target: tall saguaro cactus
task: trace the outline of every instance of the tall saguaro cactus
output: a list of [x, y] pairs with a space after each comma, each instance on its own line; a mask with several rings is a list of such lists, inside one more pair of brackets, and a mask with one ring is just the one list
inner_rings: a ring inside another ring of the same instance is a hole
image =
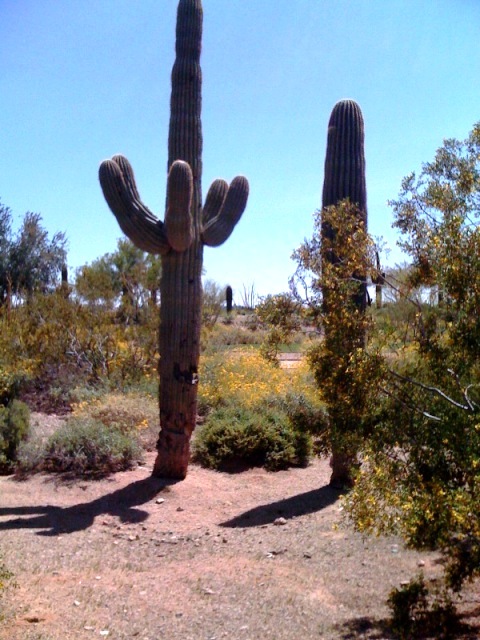
[[364, 137], [364, 122], [362, 113], [358, 104], [352, 100], [342, 100], [335, 105], [332, 111], [328, 125], [328, 134], [324, 181], [322, 199], [322, 208], [333, 205], [337, 205], [340, 201], [347, 198], [363, 212], [366, 220], [366, 208], [367, 204], [365, 170]]
[[123, 232], [141, 249], [161, 255], [162, 261], [159, 348], [160, 353], [159, 374], [160, 433], [157, 445], [158, 452], [153, 474], [164, 478], [183, 479], [187, 473], [191, 436], [196, 423], [198, 370], [200, 342], [202, 292], [201, 277], [204, 245], [215, 247], [223, 243], [230, 235], [245, 209], [248, 196], [248, 182], [243, 176], [235, 177], [229, 186], [224, 180], [215, 180], [210, 187], [203, 208], [201, 187], [202, 165], [201, 89], [202, 78], [200, 64], [203, 12], [201, 0], [180, 0], [177, 13], [176, 40], [176, 58], [172, 72], [171, 110], [168, 145], [168, 171], [165, 215], [163, 223], [141, 202], [131, 166], [125, 157], [117, 155], [101, 164], [99, 174], [103, 193]]
[[[366, 237], [367, 215], [363, 116], [357, 103], [351, 100], [342, 100], [335, 105], [329, 121], [322, 204], [322, 249], [323, 299], [325, 319], [325, 347], [335, 363], [334, 384], [331, 388], [329, 407], [332, 437], [332, 474], [331, 483], [338, 486], [351, 484], [351, 469], [355, 462], [355, 447], [350, 436], [358, 427], [358, 418], [362, 402], [352, 399], [355, 385], [352, 376], [351, 358], [365, 345], [366, 331], [365, 314], [367, 298], [365, 263], [367, 250]], [[334, 218], [329, 207], [338, 207]], [[362, 244], [352, 248], [352, 243]], [[332, 218], [336, 223], [336, 229], [332, 224]], [[345, 278], [349, 282], [345, 289]]]
[[[322, 211], [329, 206], [337, 206], [342, 200], [347, 200], [356, 207], [356, 212], [367, 229], [367, 202], [364, 143], [364, 122], [362, 113], [358, 104], [352, 100], [342, 100], [335, 105], [332, 111], [328, 125], [328, 132], [322, 200]], [[365, 274], [353, 274], [359, 284], [355, 297], [357, 307], [364, 312], [366, 307], [367, 295]], [[335, 245], [334, 234], [328, 223], [322, 222], [322, 237], [331, 241], [333, 249]], [[339, 258], [333, 250], [327, 258], [334, 261]]]

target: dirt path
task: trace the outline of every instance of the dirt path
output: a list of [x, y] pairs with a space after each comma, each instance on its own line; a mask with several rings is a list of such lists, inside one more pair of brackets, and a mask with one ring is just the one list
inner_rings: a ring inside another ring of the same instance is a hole
[[[294, 469], [274, 474], [255, 469], [235, 476], [192, 467], [185, 482], [168, 485], [150, 477], [154, 457], [150, 453], [146, 466], [96, 482], [62, 483], [40, 475], [21, 483], [10, 478], [0, 478], [0, 546], [19, 586], [1, 600], [7, 616], [0, 627], [1, 640], [75, 640], [84, 638], [197, 640], [318, 639], [390, 638], [381, 625], [387, 614], [384, 602], [389, 590], [422, 569], [429, 578], [439, 574], [435, 556], [405, 551], [397, 539], [364, 539], [347, 529], [336, 528], [342, 516], [339, 495], [327, 486], [329, 470], [326, 460], [317, 460], [306, 469]], [[475, 594], [470, 594], [470, 605], [475, 608]]]

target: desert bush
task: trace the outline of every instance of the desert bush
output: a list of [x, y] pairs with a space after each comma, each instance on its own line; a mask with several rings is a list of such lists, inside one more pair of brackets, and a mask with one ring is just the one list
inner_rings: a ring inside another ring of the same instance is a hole
[[27, 438], [30, 425], [30, 413], [27, 405], [20, 401], [16, 400], [12, 400], [7, 406], [0, 406], [0, 472], [9, 472], [13, 469], [17, 455], [17, 451], [21, 442]]
[[106, 427], [119, 431], [124, 434], [135, 434], [144, 449], [153, 450], [158, 437], [159, 427], [158, 397], [139, 392], [127, 392], [129, 393], [84, 394], [79, 402], [73, 405], [73, 415], [80, 420], [88, 420], [99, 421]]
[[299, 367], [294, 370], [283, 370], [266, 361], [257, 351], [244, 348], [204, 356], [201, 361], [199, 375], [200, 379], [199, 392], [199, 412], [204, 415], [211, 409], [233, 402], [240, 406], [249, 407], [260, 404], [273, 396], [281, 398], [289, 394], [302, 394], [314, 406], [322, 406], [315, 387], [312, 375], [305, 364], [301, 363]]
[[293, 465], [303, 465], [307, 464], [311, 449], [310, 435], [294, 428], [286, 413], [276, 408], [265, 406], [242, 407], [235, 404], [230, 404], [214, 410], [196, 434], [193, 449], [193, 460], [209, 468], [221, 470], [237, 470], [257, 466], [262, 466], [271, 471], [283, 469]]
[[276, 364], [278, 355], [282, 344], [288, 345], [292, 342], [295, 334], [298, 333], [301, 327], [302, 315], [302, 306], [291, 293], [282, 293], [284, 294], [270, 295], [264, 297], [255, 309], [255, 313], [260, 323], [268, 328], [264, 339], [261, 346], [261, 353], [268, 360]]
[[455, 637], [454, 631], [458, 623], [455, 607], [448, 593], [437, 588], [433, 589], [428, 587], [422, 574], [421, 574], [399, 589], [395, 588], [390, 593], [387, 602], [391, 612], [391, 627], [396, 637], [402, 640], [411, 640], [418, 638], [434, 637], [440, 640]]
[[253, 345], [259, 345], [263, 339], [264, 333], [260, 331], [252, 331], [249, 327], [239, 323], [231, 322], [226, 323], [224, 321], [218, 323], [208, 332], [202, 332], [202, 346], [204, 353], [211, 354], [226, 347]]
[[45, 444], [43, 457], [42, 470], [49, 472], [68, 472], [76, 476], [103, 476], [113, 472], [129, 469], [141, 459], [141, 449], [135, 434], [130, 432], [122, 432], [119, 428], [109, 427], [99, 420], [71, 418], [67, 423], [53, 434]]

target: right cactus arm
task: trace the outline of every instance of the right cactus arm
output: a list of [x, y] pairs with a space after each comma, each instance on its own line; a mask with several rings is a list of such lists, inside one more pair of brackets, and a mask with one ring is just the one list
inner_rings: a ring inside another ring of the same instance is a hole
[[165, 255], [171, 248], [165, 230], [164, 225], [141, 201], [136, 186], [132, 167], [125, 157], [118, 155], [101, 163], [99, 171], [99, 178], [104, 196], [110, 208], [114, 214], [122, 230], [136, 246], [145, 251], [152, 253]]
[[242, 176], [237, 176], [226, 190], [222, 180], [216, 180], [212, 185], [208, 193], [202, 217], [203, 230], [202, 231], [202, 239], [205, 244], [212, 247], [219, 246], [228, 239], [244, 211], [246, 207], [249, 190], [249, 185], [247, 179]]

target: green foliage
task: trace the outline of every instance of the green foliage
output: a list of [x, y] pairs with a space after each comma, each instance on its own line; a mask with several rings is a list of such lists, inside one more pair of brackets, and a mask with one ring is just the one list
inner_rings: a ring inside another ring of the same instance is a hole
[[[124, 388], [155, 374], [157, 363], [157, 347], [154, 330], [148, 320], [123, 326], [114, 313], [98, 307], [83, 304], [72, 296], [67, 298], [59, 291], [48, 295], [36, 295], [27, 303], [12, 309], [8, 312], [0, 309], [0, 356], [7, 365], [0, 371], [6, 371], [9, 378], [14, 374], [19, 381], [29, 378], [31, 386], [44, 394], [53, 386], [68, 401], [69, 389], [86, 383], [103, 384]], [[4, 375], [0, 373], [0, 393], [2, 392]], [[51, 400], [55, 407], [55, 397]]]
[[[396, 316], [393, 347], [388, 355], [389, 368], [379, 386], [378, 420], [364, 448], [364, 461], [354, 489], [347, 499], [346, 505], [357, 528], [366, 532], [400, 532], [410, 546], [417, 548], [440, 548], [444, 556], [446, 587], [459, 592], [465, 580], [478, 576], [480, 567], [480, 374], [480, 230], [478, 225], [480, 184], [480, 128], [478, 124], [465, 142], [447, 140], [437, 153], [434, 162], [424, 165], [418, 180], [413, 174], [404, 180], [399, 199], [392, 203], [397, 226], [403, 233], [403, 247], [414, 259], [406, 282], [409, 287], [424, 287], [423, 302], [409, 296], [414, 314]], [[381, 339], [388, 345], [387, 331]], [[429, 288], [435, 295], [426, 297]]]
[[30, 413], [26, 404], [17, 400], [13, 400], [5, 406], [0, 406], [0, 472], [11, 472], [17, 457], [18, 448], [21, 442], [27, 438], [30, 426]]
[[309, 435], [297, 429], [293, 426], [286, 413], [275, 407], [266, 405], [248, 408], [230, 404], [211, 411], [205, 423], [199, 430], [194, 441], [193, 459], [206, 467], [222, 470], [237, 470], [257, 466], [262, 466], [271, 471], [283, 469], [293, 465], [303, 465], [307, 464], [311, 448]]
[[222, 311], [225, 298], [225, 288], [220, 286], [215, 281], [207, 279], [203, 284], [202, 311], [202, 329], [208, 332], [212, 330], [216, 323]]
[[[371, 431], [376, 420], [377, 409], [378, 381], [383, 377], [384, 359], [377, 348], [366, 349], [366, 335], [371, 326], [371, 317], [364, 312], [363, 304], [359, 304], [359, 297], [364, 296], [364, 277], [357, 275], [369, 273], [373, 260], [373, 244], [367, 233], [361, 212], [346, 200], [335, 207], [328, 207], [316, 215], [313, 239], [304, 243], [293, 255], [298, 263], [296, 278], [304, 285], [310, 279], [307, 302], [313, 309], [312, 316], [319, 322], [325, 338], [311, 347], [307, 352], [307, 359], [322, 397], [328, 407], [330, 448], [334, 453], [340, 454], [345, 462], [344, 476], [339, 482], [350, 484], [348, 467], [353, 465], [364, 436]], [[321, 239], [322, 230], [326, 225], [331, 233]], [[330, 259], [334, 252], [336, 259]]]
[[36, 292], [45, 292], [54, 290], [59, 281], [62, 267], [66, 260], [66, 239], [63, 233], [57, 233], [50, 239], [47, 232], [41, 225], [42, 220], [39, 214], [29, 212], [25, 214], [19, 232], [14, 234], [12, 228], [12, 216], [9, 208], [0, 203], [0, 307], [4, 304], [10, 305], [13, 299], [20, 300], [26, 300]]
[[157, 392], [153, 395], [138, 391], [129, 391], [122, 393], [107, 393], [96, 397], [86, 398], [73, 406], [73, 416], [84, 421], [99, 421], [108, 428], [128, 434], [135, 434], [144, 449], [154, 450], [158, 436], [159, 424]]
[[158, 305], [161, 264], [158, 257], [148, 254], [135, 246], [132, 242], [126, 239], [119, 239], [116, 251], [110, 254], [106, 254], [94, 261], [89, 265], [84, 265], [77, 270], [75, 288], [76, 295], [83, 302], [93, 307], [100, 307], [105, 310], [112, 311], [116, 308], [119, 319], [126, 324], [145, 322], [152, 308]]
[[434, 637], [440, 640], [454, 637], [453, 633], [457, 624], [455, 608], [447, 593], [434, 591], [428, 588], [422, 574], [413, 579], [406, 585], [398, 589], [392, 589], [387, 602], [392, 613], [391, 626], [396, 636], [401, 640], [412, 640], [416, 638]]
[[268, 332], [261, 346], [261, 353], [268, 360], [277, 364], [277, 358], [281, 345], [290, 343], [295, 332], [299, 331], [301, 327], [301, 306], [291, 293], [282, 293], [284, 294], [271, 295], [264, 297], [258, 305], [255, 310], [256, 315], [261, 323], [267, 326]]
[[76, 476], [102, 476], [118, 471], [130, 469], [141, 457], [141, 450], [135, 434], [123, 431], [119, 428], [109, 427], [99, 420], [72, 418], [49, 438], [44, 449], [42, 470], [49, 472], [67, 472]]

